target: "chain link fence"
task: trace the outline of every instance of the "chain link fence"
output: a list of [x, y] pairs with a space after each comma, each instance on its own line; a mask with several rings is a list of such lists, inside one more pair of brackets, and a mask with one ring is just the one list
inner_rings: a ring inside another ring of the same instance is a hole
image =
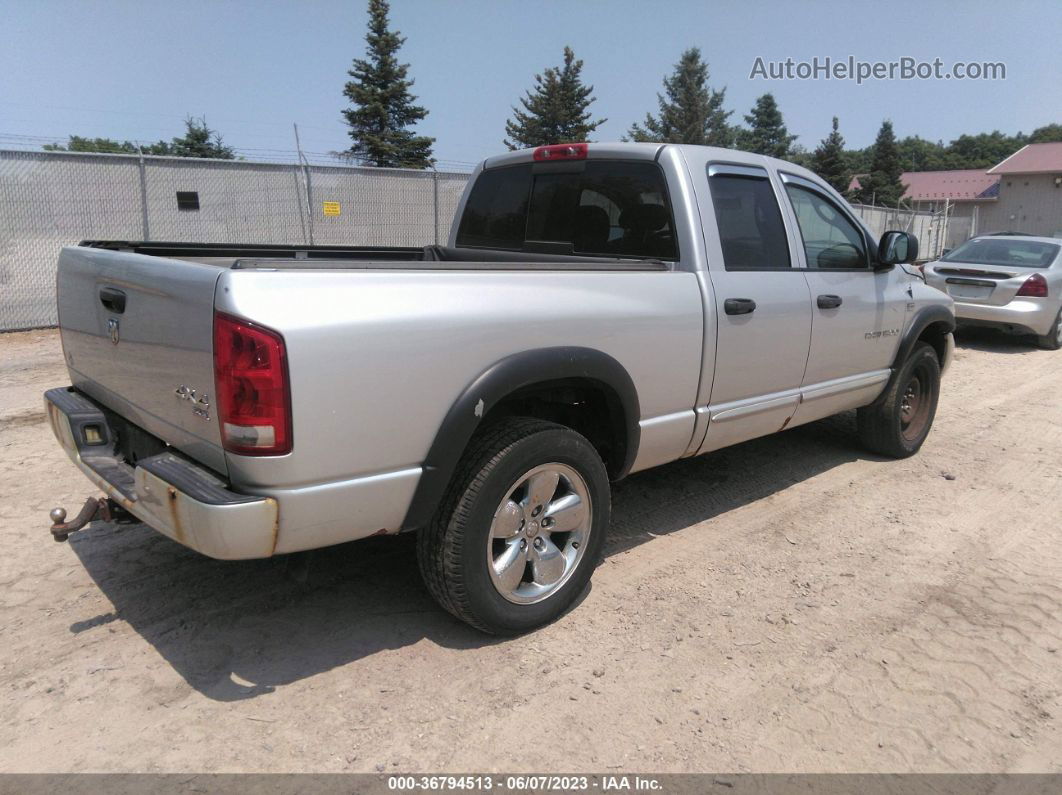
[[[875, 239], [880, 237], [885, 231], [894, 230], [904, 231], [913, 234], [919, 240], [919, 261], [927, 261], [937, 259], [945, 249], [954, 246], [948, 242], [963, 233], [960, 227], [948, 228], [957, 221], [950, 214], [943, 211], [929, 211], [900, 208], [891, 208], [859, 204], [851, 204], [854, 211], [869, 228]], [[965, 227], [968, 235], [969, 223]]]
[[54, 287], [58, 249], [85, 239], [146, 240], [178, 242], [314, 245], [417, 246], [446, 241], [453, 216], [469, 175], [464, 173], [152, 157], [1, 150], [0, 155], [0, 332], [56, 325]]
[[[318, 245], [415, 246], [444, 242], [469, 174], [462, 173], [318, 165], [0, 150], [0, 332], [55, 325], [54, 282], [58, 248], [86, 239], [147, 240], [177, 242]], [[942, 213], [857, 205], [852, 206], [876, 237], [890, 228], [913, 232], [920, 240], [920, 259], [933, 259], [965, 234], [961, 220]]]

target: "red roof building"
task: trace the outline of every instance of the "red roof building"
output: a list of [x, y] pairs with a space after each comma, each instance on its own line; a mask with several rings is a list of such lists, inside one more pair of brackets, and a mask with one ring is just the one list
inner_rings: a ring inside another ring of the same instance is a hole
[[1062, 174], [1062, 142], [1028, 144], [986, 172], [990, 175]]
[[[967, 169], [944, 171], [903, 172], [900, 179], [907, 189], [901, 198], [908, 203], [943, 202], [946, 198], [952, 202], [979, 201], [989, 201], [997, 199], [1000, 177], [980, 169]], [[851, 180], [849, 189], [859, 188], [858, 175]]]
[[907, 186], [903, 198], [913, 202], [940, 201], [946, 199], [954, 201], [983, 201], [997, 199], [1000, 177], [987, 173], [980, 169], [965, 169], [961, 170], [914, 172], [906, 172], [901, 175], [901, 181]]

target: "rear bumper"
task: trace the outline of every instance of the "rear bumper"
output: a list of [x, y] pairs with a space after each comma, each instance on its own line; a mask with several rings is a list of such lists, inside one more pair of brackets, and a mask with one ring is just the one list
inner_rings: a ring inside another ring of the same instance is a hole
[[212, 473], [171, 452], [166, 452], [142, 459], [134, 468], [115, 454], [115, 434], [102, 410], [82, 394], [70, 389], [52, 389], [45, 394], [45, 406], [54, 434], [71, 459], [93, 483], [132, 514], [164, 535], [207, 556], [220, 559], [244, 559], [270, 557], [275, 551], [278, 533], [278, 505], [274, 498], [241, 494], [232, 491]]
[[1046, 335], [1050, 330], [1058, 314], [1060, 305], [1059, 301], [1016, 298], [1007, 304], [1000, 306], [955, 302], [954, 309], [957, 320], [967, 324], [987, 326], [999, 328], [1019, 334]]

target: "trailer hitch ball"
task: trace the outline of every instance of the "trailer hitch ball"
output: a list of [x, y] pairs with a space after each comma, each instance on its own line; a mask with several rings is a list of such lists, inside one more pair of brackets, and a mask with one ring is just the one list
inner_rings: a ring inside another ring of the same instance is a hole
[[50, 531], [56, 541], [61, 542], [66, 541], [71, 534], [80, 530], [91, 522], [97, 520], [124, 523], [135, 521], [134, 517], [113, 501], [105, 498], [89, 498], [74, 519], [67, 521], [67, 511], [61, 507], [55, 507], [49, 513], [52, 524]]

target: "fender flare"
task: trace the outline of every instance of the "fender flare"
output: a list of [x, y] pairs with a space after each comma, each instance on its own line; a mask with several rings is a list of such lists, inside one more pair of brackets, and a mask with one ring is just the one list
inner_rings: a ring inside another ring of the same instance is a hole
[[622, 411], [626, 442], [621, 463], [612, 476], [618, 480], [630, 470], [638, 451], [640, 431], [640, 410], [637, 391], [629, 373], [615, 358], [595, 349], [580, 347], [551, 347], [518, 352], [498, 361], [486, 369], [467, 386], [447, 412], [422, 465], [422, 473], [401, 528], [402, 532], [419, 529], [430, 521], [471, 438], [491, 409], [508, 396], [519, 390], [536, 384], [565, 379], [582, 379], [601, 383], [616, 400], [612, 408]]
[[892, 365], [892, 373], [884, 389], [875, 403], [883, 401], [893, 385], [901, 367], [908, 357], [924, 331], [932, 324], [941, 323], [945, 325], [949, 333], [955, 330], [956, 323], [953, 311], [946, 306], [938, 304], [934, 304], [919, 309], [912, 318], [902, 338]]

